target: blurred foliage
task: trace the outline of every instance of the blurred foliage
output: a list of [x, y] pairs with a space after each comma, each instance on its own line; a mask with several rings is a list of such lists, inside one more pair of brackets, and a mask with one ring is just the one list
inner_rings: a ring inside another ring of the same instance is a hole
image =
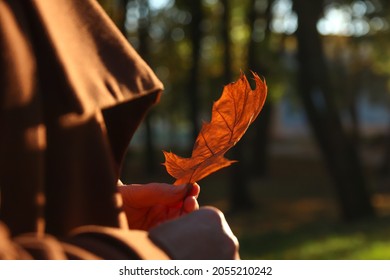
[[357, 259], [384, 260], [390, 259], [390, 226], [389, 219], [378, 219], [351, 224], [343, 225], [336, 225], [320, 223], [315, 223], [303, 226], [292, 231], [274, 231], [265, 234], [244, 236], [240, 237], [241, 253], [242, 257], [246, 259], [289, 259], [308, 260], [312, 259], [331, 260]]
[[[186, 83], [188, 79], [188, 72], [191, 65], [191, 47], [188, 29], [191, 22], [191, 13], [188, 2], [184, 0], [166, 0], [154, 2], [164, 2], [164, 6], [158, 7], [151, 5], [151, 10], [147, 12], [150, 19], [149, 42], [151, 53], [149, 58], [145, 58], [165, 85], [165, 93], [157, 110], [162, 115], [174, 123], [186, 122], [186, 113], [188, 109], [185, 97]], [[218, 98], [224, 85], [222, 77], [223, 71], [223, 44], [221, 36], [221, 18], [224, 8], [219, 1], [207, 0], [202, 1], [204, 17], [201, 25], [203, 34], [201, 44], [200, 79], [200, 90], [199, 95], [202, 111], [199, 115], [205, 115], [205, 121], [210, 110], [212, 101]], [[247, 17], [250, 1], [232, 1], [231, 23], [232, 27], [231, 32], [232, 46], [233, 76], [238, 78], [240, 70], [249, 74], [247, 56], [248, 43], [252, 36], [249, 32]], [[137, 49], [139, 40], [138, 36], [139, 18], [147, 15], [142, 15], [139, 10], [140, 5], [138, 0], [127, 0], [127, 14], [125, 18], [125, 22], [121, 21], [122, 15], [123, 0], [101, 0], [99, 1], [120, 29], [124, 23], [126, 30], [126, 35], [131, 44]], [[275, 98], [282, 95], [283, 85], [280, 81], [284, 68], [277, 65], [282, 63], [276, 55], [270, 55], [269, 47], [275, 52], [280, 49], [283, 36], [276, 35], [270, 42], [270, 47], [263, 46], [259, 56], [263, 61], [268, 60], [263, 64], [272, 64], [278, 75], [270, 75], [266, 77], [269, 86], [275, 81], [275, 93], [270, 98]], [[262, 47], [261, 42], [265, 27], [261, 20], [256, 22], [256, 38], [258, 46]], [[259, 5], [260, 12], [266, 1], [259, 1], [264, 3]]]
[[[347, 103], [345, 80], [357, 73], [364, 73], [363, 79], [359, 79], [359, 83], [372, 89], [369, 95], [375, 100], [382, 101], [386, 98], [382, 91], [388, 91], [390, 71], [390, 50], [386, 47], [390, 42], [389, 30], [390, 6], [386, 1], [372, 0], [343, 0], [335, 1], [327, 0], [324, 9], [324, 15], [322, 22], [332, 20], [332, 16], [339, 20], [328, 24], [327, 35], [324, 39], [324, 47], [327, 55], [334, 88], [338, 93], [341, 105]], [[165, 95], [159, 108], [160, 113], [168, 112], [174, 121], [182, 119], [187, 108], [184, 96], [185, 87], [191, 62], [191, 47], [188, 29], [192, 18], [188, 0], [150, 0], [150, 10], [143, 11], [140, 4], [141, 0], [98, 0], [120, 29], [124, 29], [129, 42], [137, 49], [139, 42], [138, 33], [139, 19], [148, 16], [150, 20], [149, 35], [151, 54], [149, 58], [145, 58], [166, 86]], [[271, 34], [269, 41], [263, 42], [266, 31], [266, 20], [263, 15], [268, 4], [267, 0], [255, 0], [255, 6], [250, 8], [251, 0], [242, 1], [232, 1], [231, 10], [232, 69], [233, 76], [238, 77], [240, 71], [249, 72], [247, 55], [249, 40], [254, 40], [258, 48], [257, 60], [267, 66], [267, 81], [271, 90], [270, 98], [279, 100], [286, 91], [295, 89], [295, 75], [297, 67], [294, 57], [296, 50], [296, 40], [294, 34], [296, 27], [296, 16], [292, 9], [291, 0], [273, 0]], [[201, 89], [200, 94], [203, 111], [207, 114], [210, 102], [218, 97], [223, 85], [222, 77], [223, 71], [223, 48], [221, 36], [221, 17], [224, 8], [219, 0], [202, 0], [204, 16], [202, 23], [203, 38], [201, 44]], [[250, 9], [256, 9], [259, 15], [255, 22], [251, 33], [247, 15]], [[336, 25], [333, 30], [329, 30], [331, 24]]]
[[[389, 220], [385, 218], [344, 225], [333, 224], [338, 220], [338, 209], [331, 180], [324, 170], [324, 165], [313, 139], [289, 137], [293, 134], [280, 135], [276, 133], [281, 117], [279, 113], [288, 102], [290, 115], [283, 117], [289, 122], [281, 128], [294, 132], [289, 126], [304, 113], [298, 96], [297, 75], [299, 67], [297, 60], [297, 39], [295, 33], [298, 23], [291, 0], [242, 0], [230, 2], [232, 75], [237, 78], [241, 70], [249, 75], [249, 67], [258, 66], [259, 74], [265, 76], [269, 90], [269, 99], [275, 106], [272, 131], [270, 173], [266, 181], [251, 181], [253, 195], [260, 207], [253, 212], [231, 217], [231, 225], [240, 238], [244, 258], [317, 259], [386, 259], [390, 258]], [[386, 148], [390, 138], [390, 48], [390, 2], [385, 0], [325, 0], [322, 17], [318, 22], [317, 29], [321, 36], [333, 93], [345, 128], [354, 126], [359, 135], [359, 149], [374, 198], [390, 191], [390, 170], [383, 179], [377, 171], [386, 160], [390, 161], [390, 146]], [[208, 120], [213, 101], [219, 97], [224, 84], [224, 49], [222, 34], [222, 19], [224, 8], [221, 0], [148, 0], [149, 10], [142, 5], [146, 0], [98, 0], [135, 48], [139, 50], [139, 28], [145, 18], [149, 19], [148, 36], [149, 55], [145, 59], [165, 85], [165, 90], [159, 106], [154, 108], [153, 121], [162, 148], [177, 150], [187, 144], [191, 123], [188, 117], [189, 105], [186, 93], [192, 61], [192, 51], [190, 26], [192, 21], [191, 1], [201, 1], [203, 10], [198, 97], [200, 102], [199, 115], [202, 120]], [[228, 175], [222, 174], [201, 182], [202, 186], [201, 204], [213, 204], [227, 211], [226, 201], [227, 190], [220, 185], [228, 185]], [[358, 106], [363, 99], [389, 113], [380, 115], [381, 128], [377, 130], [376, 123], [370, 123], [367, 131], [363, 129], [365, 109]], [[150, 181], [150, 177], [142, 177], [142, 166], [143, 157], [136, 148], [132, 152], [133, 161], [128, 161], [124, 169], [135, 170], [129, 177], [140, 182]], [[294, 226], [286, 230], [277, 228], [278, 221], [289, 219]], [[282, 209], [290, 202], [302, 206], [302, 212]], [[156, 174], [155, 180], [170, 182], [163, 170], [161, 174]], [[315, 197], [316, 209], [302, 202]], [[256, 50], [254, 57], [249, 57], [249, 47], [252, 42]], [[292, 214], [301, 217], [312, 215], [306, 221], [296, 221]], [[323, 207], [324, 213], [315, 217], [317, 207]], [[253, 143], [247, 146], [247, 155], [251, 153]], [[250, 15], [252, 11], [257, 13], [252, 23]], [[257, 223], [263, 231], [255, 231]], [[387, 148], [389, 152], [388, 160], [385, 155]], [[380, 216], [390, 215], [379, 211]], [[282, 153], [285, 157], [275, 160]], [[268, 4], [271, 12], [267, 14]]]

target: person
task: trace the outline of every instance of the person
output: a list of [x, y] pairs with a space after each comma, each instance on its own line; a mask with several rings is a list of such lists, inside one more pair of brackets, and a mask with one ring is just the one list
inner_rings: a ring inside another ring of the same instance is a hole
[[125, 185], [118, 180], [125, 151], [132, 136], [150, 107], [159, 101], [163, 86], [153, 72], [120, 33], [95, 0], [57, 0], [0, 0], [0, 235], [0, 259], [239, 259], [238, 242], [220, 210], [212, 207], [198, 207], [199, 184], [175, 185], [159, 183]]

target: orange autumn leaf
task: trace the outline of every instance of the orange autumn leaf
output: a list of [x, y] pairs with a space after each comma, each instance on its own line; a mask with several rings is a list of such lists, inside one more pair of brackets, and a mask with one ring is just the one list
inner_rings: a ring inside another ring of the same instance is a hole
[[220, 99], [215, 102], [212, 109], [211, 121], [208, 123], [204, 123], [194, 145], [191, 158], [183, 158], [171, 152], [163, 151], [165, 158], [165, 166], [168, 173], [176, 179], [175, 185], [186, 183], [194, 183], [214, 172], [230, 165], [236, 161], [225, 158], [224, 154], [239, 141], [246, 131], [249, 126], [256, 118], [260, 112], [264, 104], [267, 94], [267, 88], [266, 83], [262, 81], [256, 73], [252, 73], [254, 77], [256, 88], [252, 90], [248, 81], [243, 73], [238, 80], [225, 86]]

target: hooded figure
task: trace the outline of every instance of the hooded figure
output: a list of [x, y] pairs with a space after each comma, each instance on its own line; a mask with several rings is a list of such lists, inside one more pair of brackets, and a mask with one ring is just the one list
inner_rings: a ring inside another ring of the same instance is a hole
[[124, 154], [132, 135], [148, 110], [158, 99], [163, 87], [152, 71], [131, 47], [97, 3], [93, 0], [74, 1], [66, 0], [49, 1], [45, 0], [0, 0], [0, 189], [1, 193], [0, 212], [0, 258], [147, 258], [151, 256], [159, 259], [167, 257], [145, 237], [128, 238], [132, 234], [137, 236], [137, 231], [119, 231], [127, 225], [121, 211], [121, 201], [116, 187]]

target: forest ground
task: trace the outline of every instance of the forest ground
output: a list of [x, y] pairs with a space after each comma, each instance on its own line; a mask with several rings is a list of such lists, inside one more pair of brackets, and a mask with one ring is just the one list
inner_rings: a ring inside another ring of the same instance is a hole
[[[375, 171], [372, 167], [381, 151], [374, 146], [367, 146], [365, 158], [366, 172], [370, 187], [373, 194], [372, 200], [377, 214], [375, 218], [346, 223], [340, 218], [337, 201], [334, 190], [319, 155], [313, 150], [309, 143], [301, 143], [291, 150], [275, 149], [269, 161], [269, 172], [266, 179], [254, 178], [250, 180], [250, 194], [255, 203], [255, 207], [251, 211], [233, 212], [229, 211], [229, 168], [217, 172], [199, 182], [201, 187], [200, 204], [215, 206], [223, 210], [232, 229], [240, 241], [240, 255], [244, 259], [390, 259], [390, 188], [380, 187]], [[173, 181], [164, 171], [163, 167], [159, 168], [156, 177], [147, 177], [142, 171], [141, 160], [133, 160], [124, 167], [132, 172], [132, 180], [143, 183], [152, 181], [169, 182]], [[294, 147], [295, 143], [290, 142], [287, 147]], [[158, 159], [163, 161], [162, 157], [158, 154]], [[278, 143], [282, 145], [287, 143]]]

